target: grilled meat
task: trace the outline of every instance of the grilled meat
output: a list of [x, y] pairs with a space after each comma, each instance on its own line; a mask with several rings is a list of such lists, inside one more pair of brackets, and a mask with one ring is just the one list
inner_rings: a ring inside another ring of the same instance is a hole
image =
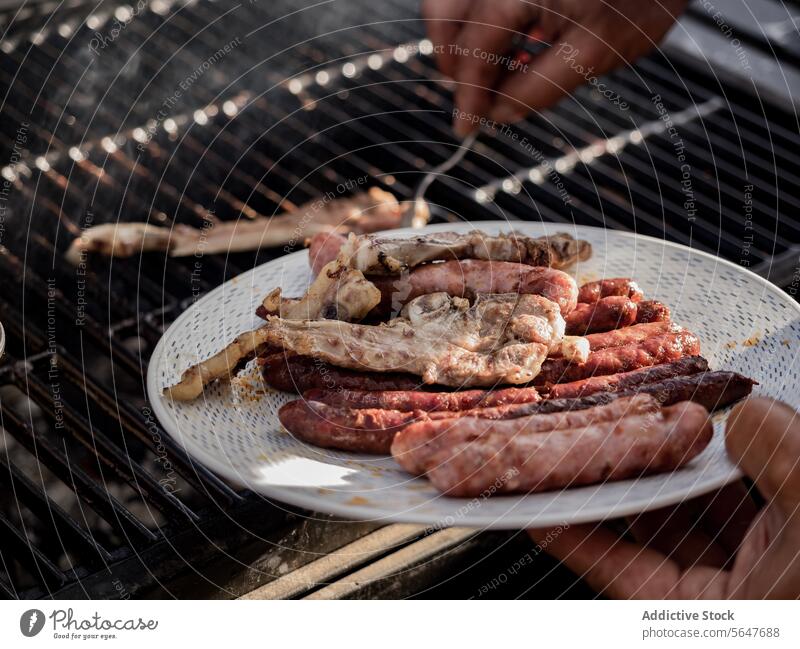
[[165, 227], [136, 222], [99, 225], [85, 230], [79, 238], [75, 239], [67, 253], [67, 259], [77, 264], [84, 253], [91, 252], [111, 256], [123, 257], [150, 251], [168, 251], [171, 256], [184, 256], [234, 252], [281, 245], [301, 243], [307, 238], [317, 233], [350, 232], [359, 234], [394, 228], [400, 225], [404, 208], [391, 193], [374, 187], [365, 192], [348, 197], [329, 199], [325, 197], [313, 200], [288, 213], [269, 217], [242, 218], [232, 222], [218, 222], [208, 219], [206, 227], [199, 229], [184, 225]]
[[273, 317], [262, 327], [239, 337], [225, 349], [206, 361], [187, 370], [178, 384], [166, 390], [177, 400], [190, 400], [200, 395], [204, 386], [213, 380], [228, 377], [233, 369], [268, 346], [280, 346], [285, 350], [312, 357], [349, 369], [396, 372], [401, 371], [421, 376], [424, 383], [457, 386], [473, 386], [528, 382], [536, 376], [548, 353], [556, 349], [576, 361], [588, 354], [588, 345], [574, 345], [575, 340], [564, 339], [564, 321], [556, 304], [538, 295], [501, 295], [479, 296], [474, 305], [461, 298], [452, 298], [444, 293], [436, 293], [414, 299], [403, 309], [403, 316], [380, 326], [359, 325], [332, 321], [296, 321]]

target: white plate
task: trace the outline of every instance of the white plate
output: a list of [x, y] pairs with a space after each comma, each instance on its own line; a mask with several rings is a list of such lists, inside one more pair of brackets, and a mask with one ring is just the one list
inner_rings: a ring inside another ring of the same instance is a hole
[[[269, 289], [281, 285], [285, 295], [300, 295], [311, 278], [305, 250], [272, 261], [239, 276], [200, 299], [171, 325], [153, 352], [146, 382], [154, 411], [167, 431], [197, 460], [225, 478], [275, 500], [347, 518], [506, 529], [592, 521], [646, 511], [706, 493], [740, 476], [726, 456], [723, 437], [725, 413], [716, 415], [714, 440], [702, 454], [679, 471], [632, 480], [537, 494], [468, 500], [442, 497], [423, 479], [409, 477], [388, 457], [363, 456], [313, 447], [293, 438], [280, 425], [275, 412], [295, 395], [265, 390], [253, 362], [247, 369], [243, 383], [213, 385], [194, 403], [178, 403], [162, 397], [162, 388], [177, 381], [182, 370], [221, 349], [235, 336], [260, 324], [253, 312]], [[573, 236], [589, 240], [595, 249], [592, 258], [574, 270], [579, 283], [605, 277], [628, 276], [637, 279], [648, 297], [669, 304], [675, 321], [695, 332], [713, 369], [735, 370], [760, 381], [754, 392], [778, 398], [800, 407], [800, 384], [796, 361], [800, 338], [800, 307], [778, 288], [750, 272], [711, 255], [652, 238], [597, 228], [514, 222], [514, 229], [534, 236], [568, 230]], [[511, 229], [502, 221], [428, 227], [430, 231], [482, 229], [490, 234]]]

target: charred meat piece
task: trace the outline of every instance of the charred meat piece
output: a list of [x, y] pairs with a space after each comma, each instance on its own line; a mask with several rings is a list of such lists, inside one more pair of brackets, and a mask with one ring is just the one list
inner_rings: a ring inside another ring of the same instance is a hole
[[342, 198], [319, 198], [302, 205], [291, 212], [271, 217], [259, 216], [226, 222], [208, 220], [205, 228], [201, 229], [183, 225], [164, 227], [141, 223], [104, 224], [87, 229], [72, 244], [66, 256], [73, 263], [78, 263], [82, 255], [89, 252], [122, 257], [149, 251], [168, 251], [171, 256], [190, 256], [196, 254], [228, 253], [282, 245], [294, 245], [317, 233], [341, 232], [366, 233], [398, 227], [402, 221], [403, 207], [391, 193], [374, 187], [365, 192]]
[[419, 377], [407, 373], [377, 372], [361, 372], [337, 367], [319, 359], [281, 352], [259, 359], [265, 383], [273, 389], [289, 392], [303, 393], [312, 389], [323, 389], [335, 391], [356, 390], [420, 390], [424, 387]]
[[416, 474], [422, 469], [436, 488], [444, 494], [461, 497], [476, 497], [490, 489], [499, 493], [528, 493], [630, 478], [643, 474], [676, 470], [697, 456], [711, 441], [712, 428], [707, 411], [699, 404], [684, 402], [663, 409], [544, 432], [528, 430], [525, 418], [500, 423], [466, 419], [456, 420], [444, 435], [446, 439], [429, 450], [428, 445], [406, 440], [416, 435], [419, 428], [429, 426], [428, 422], [412, 424], [396, 436], [392, 446], [393, 457], [405, 468]]

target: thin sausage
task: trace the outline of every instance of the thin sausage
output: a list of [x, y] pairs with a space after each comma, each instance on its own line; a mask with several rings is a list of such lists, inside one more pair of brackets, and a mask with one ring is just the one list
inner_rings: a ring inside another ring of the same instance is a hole
[[388, 454], [395, 434], [402, 428], [420, 417], [423, 413], [382, 410], [376, 412], [366, 409], [338, 409], [322, 404], [298, 399], [285, 404], [279, 411], [278, 415], [282, 425], [297, 438], [316, 446], [354, 452], [372, 454]]
[[553, 385], [549, 388], [548, 397], [557, 399], [570, 398], [578, 398], [600, 392], [614, 392], [634, 388], [645, 383], [653, 383], [670, 378], [685, 376], [707, 371], [708, 365], [707, 360], [700, 356], [688, 356], [673, 362], [657, 365], [622, 373], [602, 376], [597, 376], [577, 381]]
[[469, 390], [461, 392], [427, 392], [419, 390], [394, 391], [368, 390], [348, 390], [312, 389], [303, 393], [304, 399], [341, 407], [362, 408], [380, 408], [403, 411], [421, 410], [426, 411], [460, 411], [480, 407], [493, 407], [517, 403], [536, 402], [541, 398], [537, 390], [531, 386], [524, 388], [508, 388], [496, 390]]
[[609, 348], [641, 343], [647, 339], [665, 334], [685, 331], [682, 327], [670, 322], [659, 321], [650, 323], [635, 324], [622, 329], [590, 334], [585, 337], [588, 342], [591, 351], [595, 351]]

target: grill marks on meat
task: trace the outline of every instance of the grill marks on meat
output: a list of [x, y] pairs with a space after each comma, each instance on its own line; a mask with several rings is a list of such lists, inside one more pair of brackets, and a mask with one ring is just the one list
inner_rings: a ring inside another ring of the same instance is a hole
[[509, 293], [541, 295], [557, 303], [564, 315], [575, 309], [578, 289], [573, 278], [562, 271], [547, 267], [537, 267], [513, 262], [470, 260], [452, 261], [421, 266], [397, 277], [373, 277], [372, 280], [381, 292], [380, 304], [371, 315], [384, 317], [410, 300], [421, 295], [437, 292], [445, 292], [454, 297], [463, 297], [472, 300], [479, 294], [500, 294]]
[[414, 424], [396, 436], [392, 449], [393, 455], [400, 465], [416, 473], [421, 467], [438, 491], [452, 496], [476, 497], [491, 487], [501, 493], [528, 493], [631, 478], [642, 474], [676, 470], [698, 455], [711, 441], [712, 429], [706, 409], [692, 402], [684, 402], [664, 409], [544, 432], [527, 431], [524, 418], [511, 421], [512, 430], [495, 431], [496, 424], [484, 422], [485, 428], [476, 436], [474, 420], [457, 420], [446, 433], [447, 442], [428, 451], [427, 445], [406, 445], [403, 440], [416, 427], [428, 424]]
[[83, 253], [92, 252], [110, 256], [124, 257], [149, 251], [168, 251], [171, 256], [189, 256], [197, 253], [210, 254], [235, 252], [296, 243], [317, 233], [350, 232], [361, 234], [398, 227], [401, 223], [404, 209], [391, 193], [373, 187], [366, 192], [325, 202], [321, 199], [313, 200], [288, 213], [271, 217], [257, 216], [226, 222], [208, 222], [214, 227], [199, 229], [184, 225], [164, 227], [141, 223], [104, 224], [87, 229], [72, 244], [66, 256], [73, 263], [78, 263]]
[[[210, 359], [188, 369], [177, 384], [164, 391], [177, 400], [191, 400], [200, 395], [204, 386], [217, 379], [227, 379], [235, 369], [258, 352], [272, 345], [303, 356], [309, 356], [345, 368], [410, 373], [420, 376], [425, 384], [439, 383], [456, 387], [528, 382], [536, 375], [551, 348], [564, 350], [564, 321], [556, 304], [542, 297], [533, 295], [504, 295], [480, 296], [471, 307], [466, 300], [438, 293], [417, 297], [404, 308], [402, 317], [376, 327], [327, 320], [297, 321], [273, 317], [262, 327], [243, 335]], [[568, 339], [566, 347], [573, 347]]]
[[350, 266], [368, 274], [383, 275], [396, 275], [411, 268], [433, 261], [460, 259], [470, 259], [494, 261], [506, 261], [538, 266], [561, 268], [586, 259], [591, 255], [591, 247], [588, 242], [576, 239], [565, 233], [536, 238], [513, 233], [492, 236], [479, 231], [473, 231], [465, 234], [452, 232], [434, 233], [405, 238], [391, 238], [374, 235], [351, 236], [339, 252], [349, 261]]
[[618, 296], [626, 297], [635, 302], [640, 302], [643, 298], [643, 294], [637, 283], [629, 278], [612, 278], [589, 282], [581, 286], [579, 290], [578, 301], [584, 303], [594, 303], [605, 297]]

